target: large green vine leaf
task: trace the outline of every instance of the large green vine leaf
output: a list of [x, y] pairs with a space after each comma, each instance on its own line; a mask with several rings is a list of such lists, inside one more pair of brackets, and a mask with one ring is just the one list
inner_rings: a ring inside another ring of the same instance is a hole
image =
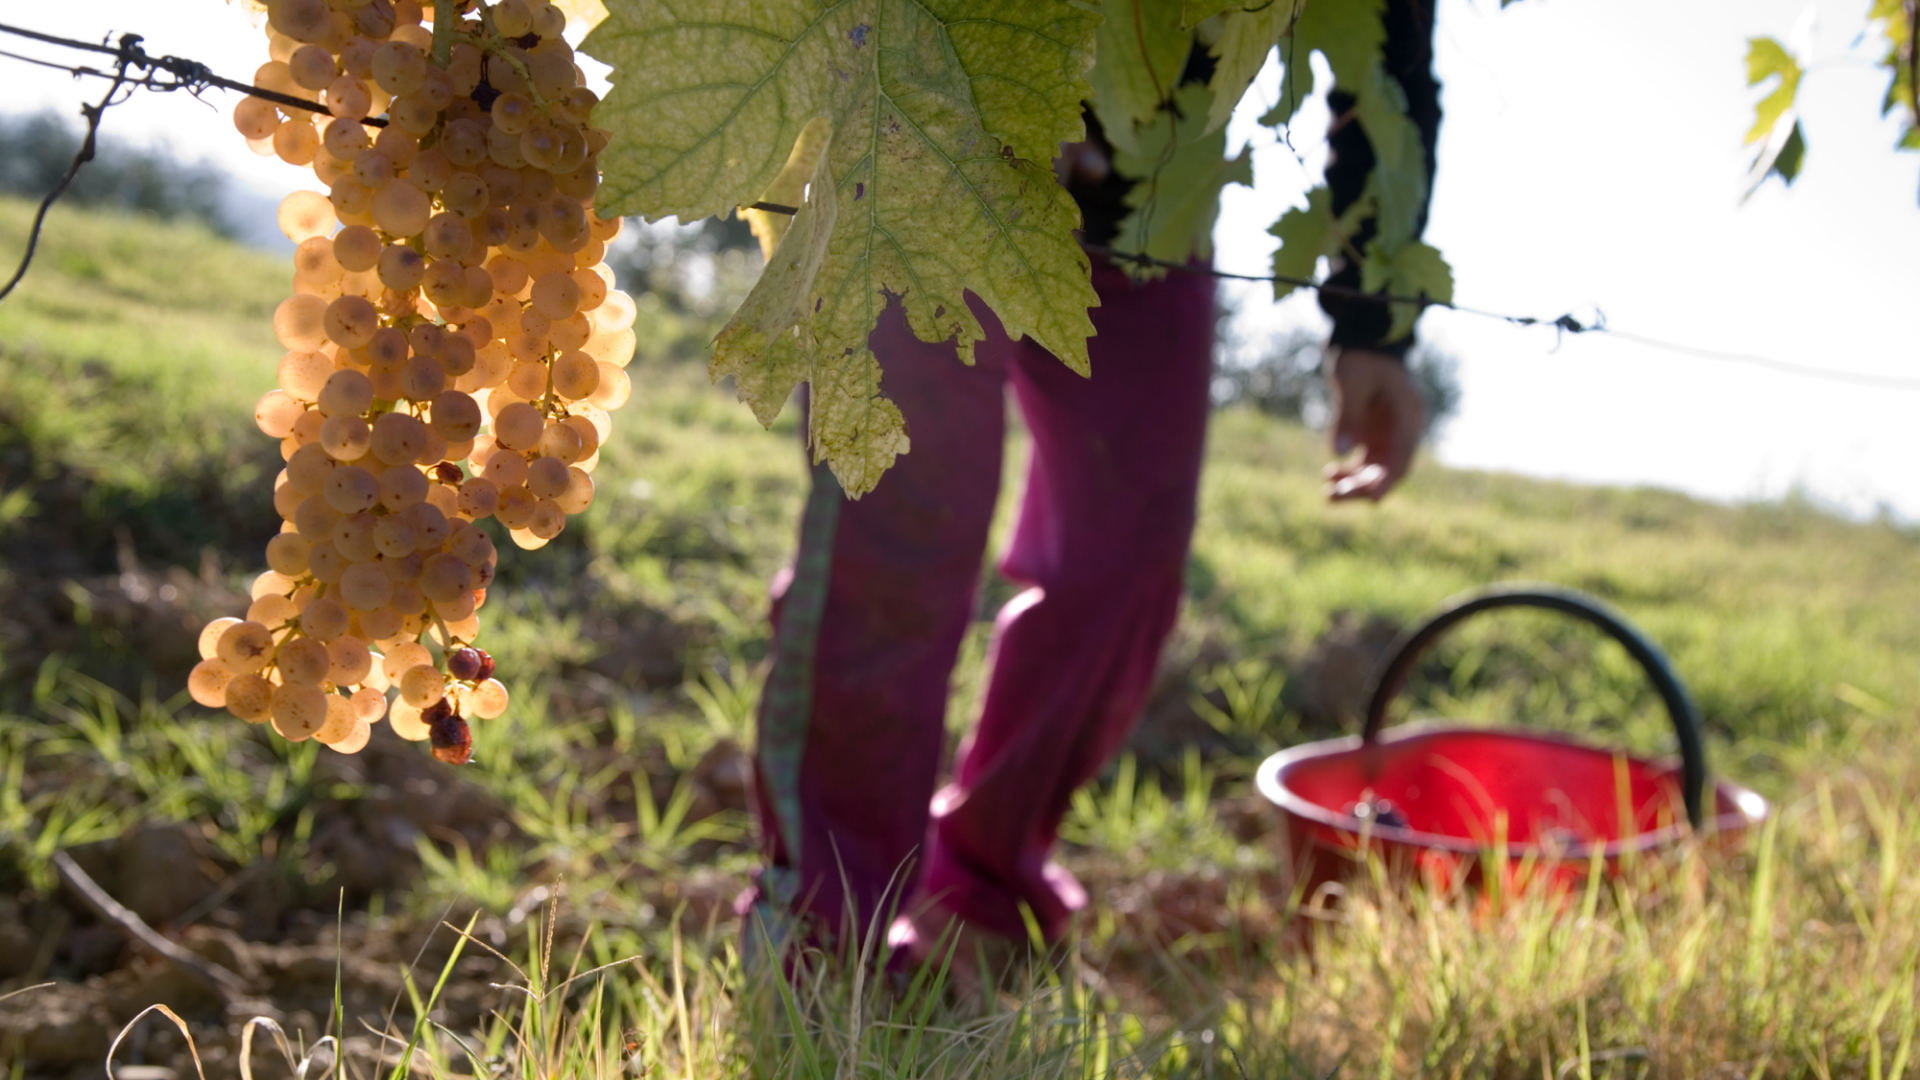
[[1173, 95], [1189, 55], [1193, 37], [1183, 24], [1183, 0], [1105, 0], [1103, 11], [1105, 17], [1097, 36], [1097, 61], [1090, 75], [1091, 101], [1110, 144], [1121, 153], [1140, 153], [1140, 131], [1153, 124]]
[[[1213, 96], [1207, 117], [1207, 126], [1210, 130], [1224, 127], [1238, 103], [1276, 45], [1295, 33], [1297, 25], [1305, 15], [1330, 0], [1273, 0], [1263, 5], [1229, 9], [1222, 16], [1222, 32], [1212, 48], [1217, 64], [1212, 82]], [[1211, 5], [1196, 7], [1195, 14]]]
[[[1115, 243], [1116, 249], [1173, 262], [1212, 258], [1212, 232], [1218, 213], [1220, 192], [1227, 183], [1254, 184], [1251, 149], [1245, 147], [1235, 159], [1225, 159], [1226, 132], [1222, 129], [1207, 131], [1199, 118], [1213, 94], [1206, 86], [1183, 85], [1173, 94], [1172, 108], [1157, 112], [1154, 122], [1140, 133], [1137, 152], [1116, 151], [1114, 165], [1122, 174], [1136, 181], [1125, 200], [1133, 212], [1122, 222]], [[1143, 277], [1158, 277], [1166, 270], [1152, 267]]]
[[[1088, 309], [1096, 303], [1088, 263], [1075, 238], [1079, 212], [1049, 168], [1060, 142], [1079, 140], [1098, 15], [1064, 0], [766, 0], [615, 0], [582, 48], [611, 67], [613, 88], [595, 116], [615, 134], [602, 156], [601, 211], [692, 219], [754, 202], [778, 178], [808, 122], [824, 117], [834, 131], [822, 178], [834, 187], [838, 211], [794, 325], [758, 346], [753, 334], [737, 333], [722, 366], [764, 419], [778, 412], [796, 370], [812, 383], [810, 431], [817, 460], [826, 460], [850, 495], [868, 491], [908, 441], [897, 408], [879, 398], [880, 373], [866, 340], [886, 305], [900, 303], [913, 332], [925, 341], [955, 340], [965, 361], [983, 332], [964, 299], [969, 290], [988, 303], [1011, 337], [1030, 336], [1078, 371], [1087, 372]], [[766, 309], [749, 319], [768, 326]]]

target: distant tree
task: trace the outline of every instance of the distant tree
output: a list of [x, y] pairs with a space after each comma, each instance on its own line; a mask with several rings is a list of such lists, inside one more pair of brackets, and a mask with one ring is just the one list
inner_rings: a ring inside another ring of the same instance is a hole
[[[182, 162], [164, 150], [151, 149], [104, 136], [98, 142], [95, 158], [81, 169], [63, 197], [64, 202], [117, 208], [164, 218], [197, 221], [225, 236], [234, 236], [237, 230], [222, 208], [228, 201], [227, 176], [212, 164]], [[82, 141], [82, 131], [52, 111], [29, 115], [0, 116], [0, 192], [37, 200], [44, 197], [63, 177]]]

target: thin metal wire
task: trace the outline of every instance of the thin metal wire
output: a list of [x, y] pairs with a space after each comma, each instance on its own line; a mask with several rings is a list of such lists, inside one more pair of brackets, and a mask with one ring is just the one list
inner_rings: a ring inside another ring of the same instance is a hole
[[[1524, 327], [1550, 326], [1565, 334], [1604, 333], [1646, 347], [1719, 362], [1742, 364], [1786, 374], [1884, 390], [1920, 392], [1920, 379], [1821, 368], [1758, 355], [1711, 350], [1614, 329], [1597, 309], [1593, 319], [1583, 320], [1570, 313], [1548, 318], [1500, 313], [1421, 296], [1371, 293], [1355, 288], [1284, 275], [1242, 275], [1083, 242], [1084, 250], [1118, 262], [1239, 281], [1288, 284], [1363, 302], [1443, 308]], [[24, 276], [35, 250], [46, 212], [93, 154], [101, 115], [124, 86], [166, 91], [185, 89], [196, 95], [208, 86], [238, 91], [286, 106], [329, 115], [326, 105], [216, 76], [205, 64], [172, 56], [152, 57], [140, 47], [141, 35], [123, 34], [117, 46], [73, 40], [0, 23], [0, 32], [56, 45], [115, 56], [117, 70], [112, 74], [91, 68], [64, 65], [0, 50], [0, 56], [82, 75], [111, 79], [114, 83], [98, 105], [81, 107], [89, 122], [86, 138], [65, 176], [41, 204], [29, 236], [26, 253], [12, 279], [0, 291], [2, 301]], [[756, 201], [751, 209], [789, 215], [797, 213], [797, 207]], [[167, 74], [171, 81], [161, 81], [155, 75], [131, 76], [129, 67]], [[371, 126], [386, 126], [387, 120], [375, 117], [360, 120]]]
[[[123, 68], [121, 77], [90, 68], [64, 65], [8, 53], [0, 53], [17, 59], [82, 75], [106, 78], [122, 78], [125, 84], [163, 92], [184, 89], [196, 95], [209, 86], [241, 92], [290, 108], [331, 116], [329, 108], [319, 102], [224, 78], [199, 62], [173, 56], [152, 57], [140, 47], [141, 35], [122, 35], [122, 46], [114, 47], [66, 38], [0, 23], [0, 32], [64, 47], [113, 55]], [[124, 74], [125, 67], [139, 68], [169, 76], [163, 80], [152, 74], [136, 77]], [[389, 121], [379, 117], [360, 118], [361, 123], [375, 127], [385, 127]]]

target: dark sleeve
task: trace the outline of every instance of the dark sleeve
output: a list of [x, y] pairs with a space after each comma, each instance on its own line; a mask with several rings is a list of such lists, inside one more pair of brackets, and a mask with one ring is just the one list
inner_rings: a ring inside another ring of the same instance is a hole
[[[1425, 153], [1429, 202], [1436, 165], [1436, 146], [1440, 120], [1439, 85], [1433, 73], [1434, 0], [1388, 0], [1383, 18], [1385, 28], [1384, 61], [1388, 73], [1400, 83], [1407, 99], [1409, 117], [1418, 128]], [[1330, 157], [1326, 172], [1333, 215], [1340, 216], [1360, 197], [1375, 163], [1374, 152], [1360, 124], [1351, 116], [1356, 97], [1337, 86], [1327, 98], [1335, 125], [1329, 136]], [[1390, 329], [1391, 309], [1385, 305], [1321, 292], [1318, 302], [1333, 322], [1330, 345], [1366, 347], [1403, 358], [1414, 341], [1411, 337], [1386, 345], [1381, 340]], [[1329, 283], [1356, 289], [1361, 285], [1361, 267], [1342, 256], [1335, 256]], [[1366, 218], [1353, 238], [1353, 247], [1362, 251], [1375, 234], [1375, 221]], [[1414, 238], [1422, 236], [1428, 215], [1424, 202], [1414, 225]]]

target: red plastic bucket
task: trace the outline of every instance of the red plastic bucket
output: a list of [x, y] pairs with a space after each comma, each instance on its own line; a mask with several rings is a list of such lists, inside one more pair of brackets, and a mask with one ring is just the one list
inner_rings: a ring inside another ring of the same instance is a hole
[[[1697, 833], [1730, 840], [1764, 819], [1769, 807], [1760, 795], [1727, 780], [1713, 781], [1710, 801], [1697, 709], [1660, 649], [1603, 604], [1580, 593], [1549, 586], [1503, 585], [1453, 599], [1395, 641], [1375, 686], [1362, 735], [1289, 748], [1264, 761], [1257, 775], [1258, 788], [1283, 814], [1297, 893], [1308, 900], [1373, 855], [1396, 871], [1417, 871], [1438, 885], [1481, 874], [1484, 861], [1504, 857], [1503, 880], [1525, 867], [1568, 885], [1584, 879], [1598, 858], [1610, 871], [1627, 855], [1653, 852]], [[1596, 625], [1625, 647], [1658, 691], [1679, 737], [1680, 761], [1641, 759], [1556, 734], [1445, 724], [1410, 725], [1385, 734], [1385, 713], [1422, 653], [1447, 630], [1482, 610], [1518, 606], [1544, 608], [1572, 615]]]

